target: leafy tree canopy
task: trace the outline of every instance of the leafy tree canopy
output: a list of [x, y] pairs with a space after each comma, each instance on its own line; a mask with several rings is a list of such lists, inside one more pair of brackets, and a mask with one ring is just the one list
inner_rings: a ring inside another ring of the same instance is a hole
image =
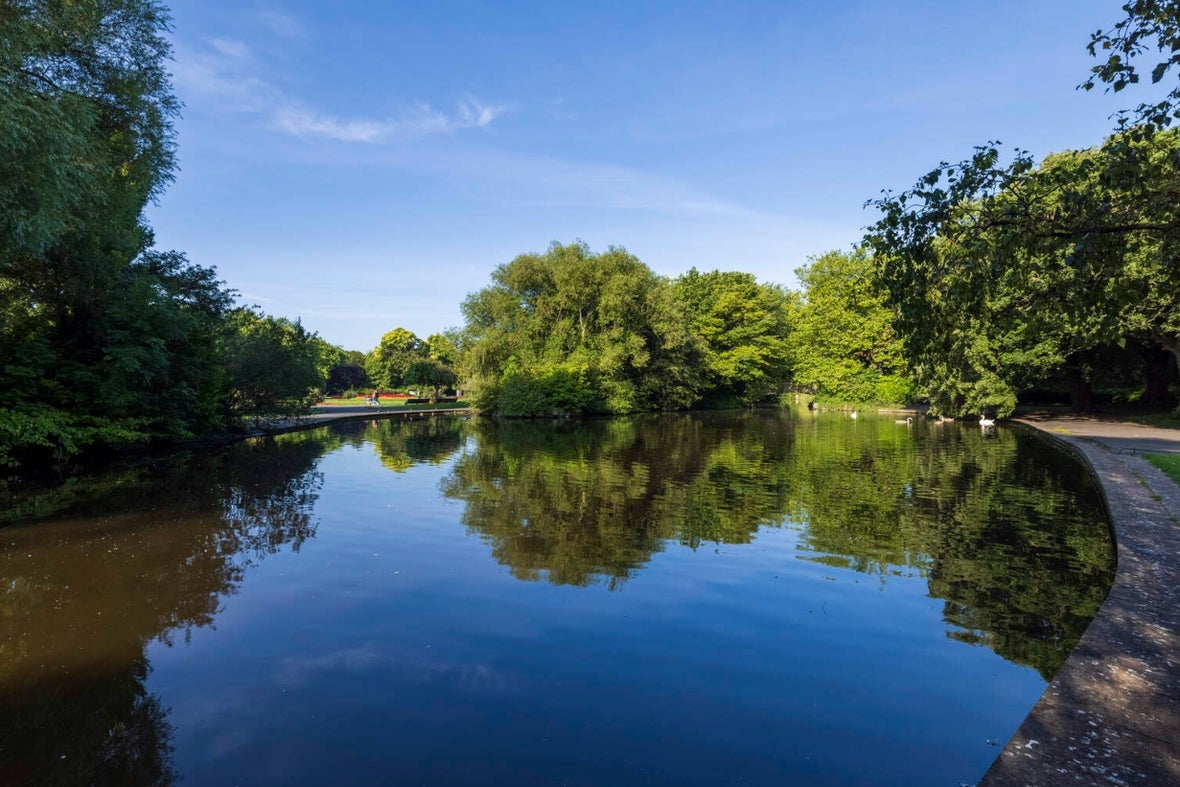
[[619, 413], [639, 410], [687, 407], [698, 398], [700, 345], [692, 334], [670, 283], [620, 247], [595, 255], [582, 242], [568, 245], [553, 244], [544, 255], [524, 254], [492, 272], [493, 285], [469, 296], [463, 304], [466, 325], [461, 342], [464, 347], [461, 369], [480, 406], [508, 414], [535, 415], [557, 410], [583, 410]]
[[803, 301], [799, 309], [798, 325], [793, 344], [795, 384], [816, 394], [819, 399], [837, 402], [908, 403], [915, 392], [908, 378], [902, 343], [892, 328], [893, 313], [873, 278], [873, 260], [865, 251], [860, 250], [850, 253], [830, 252], [812, 260], [796, 273], [803, 286]]
[[414, 362], [425, 357], [426, 345], [415, 335], [407, 329], [399, 327], [384, 334], [377, 347], [372, 350], [366, 358], [365, 367], [370, 381], [375, 385], [382, 388], [399, 388], [405, 384], [404, 375]]
[[897, 310], [897, 326], [921, 378], [942, 406], [952, 411], [1011, 410], [1017, 390], [1061, 370], [1079, 376], [1090, 352], [1131, 341], [1154, 342], [1180, 359], [1180, 325], [1178, 321], [1180, 225], [1174, 194], [1180, 193], [1180, 131], [1167, 131], [1145, 138], [1116, 134], [1100, 148], [1052, 155], [1037, 166], [1025, 151], [1004, 166], [994, 145], [979, 148], [972, 160], [937, 168], [901, 195], [888, 194], [874, 203], [883, 216], [865, 236], [880, 261], [878, 281]]
[[302, 411], [317, 399], [324, 381], [319, 369], [320, 360], [318, 336], [306, 331], [299, 322], [264, 315], [249, 309], [237, 309], [230, 316], [220, 349], [228, 374], [227, 398], [229, 408], [236, 416], [294, 414]]
[[[1173, 87], [1159, 100], [1120, 115], [1120, 130], [1095, 149], [1054, 154], [1038, 165], [1027, 151], [1018, 150], [1006, 161], [994, 141], [978, 147], [970, 158], [954, 164], [943, 162], [903, 193], [887, 192], [872, 203], [882, 214], [865, 236], [880, 265], [879, 282], [898, 314], [897, 327], [921, 379], [941, 406], [957, 411], [1011, 410], [1018, 388], [1061, 372], [1074, 379], [1075, 402], [1084, 408], [1094, 358], [1131, 342], [1151, 343], [1173, 354], [1180, 369], [1180, 335], [1175, 298], [1180, 278], [1180, 218], [1176, 210], [1180, 184], [1180, 144], [1171, 124], [1180, 114], [1180, 87]], [[1092, 55], [1107, 54], [1082, 87], [1088, 90], [1103, 82], [1115, 93], [1136, 82], [1150, 49], [1161, 53], [1151, 70], [1151, 82], [1160, 84], [1180, 61], [1180, 4], [1172, 0], [1133, 0], [1123, 5], [1126, 16], [1108, 30], [1095, 32], [1088, 47]]]
[[[1091, 91], [1099, 82], [1105, 83], [1110, 91], [1119, 92], [1131, 84], [1139, 83], [1143, 57], [1153, 47], [1160, 57], [1151, 67], [1151, 84], [1167, 83], [1165, 77], [1173, 68], [1180, 65], [1180, 0], [1131, 0], [1123, 5], [1124, 17], [1107, 30], [1098, 30], [1092, 36], [1087, 49], [1092, 56], [1108, 55], [1106, 61], [1093, 67], [1091, 75], [1080, 87]], [[1149, 131], [1167, 127], [1180, 118], [1180, 84], [1176, 84], [1158, 101], [1141, 103], [1135, 110], [1121, 114], [1121, 126], [1138, 126]]]
[[431, 401], [437, 401], [443, 388], [453, 387], [457, 380], [457, 376], [451, 367], [435, 359], [424, 359], [413, 362], [405, 373], [404, 380], [407, 385], [420, 386], [431, 391]]
[[751, 273], [715, 271], [700, 273], [694, 268], [673, 282], [676, 298], [689, 319], [690, 330], [700, 341], [704, 355], [705, 383], [714, 395], [731, 396], [745, 403], [754, 402], [785, 387], [790, 371], [790, 316], [795, 305], [792, 297], [777, 285], [760, 284]]

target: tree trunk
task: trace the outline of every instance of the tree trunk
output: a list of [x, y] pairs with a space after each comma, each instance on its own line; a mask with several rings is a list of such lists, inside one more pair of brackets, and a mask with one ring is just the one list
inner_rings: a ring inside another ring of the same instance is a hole
[[1094, 406], [1093, 395], [1089, 381], [1084, 379], [1081, 375], [1075, 373], [1071, 381], [1071, 404], [1074, 412], [1084, 414], [1089, 414], [1093, 413]]
[[[1180, 373], [1180, 337], [1175, 337], [1167, 336], [1157, 331], [1154, 336], [1155, 339], [1163, 349], [1170, 352], [1176, 363], [1177, 372]], [[1180, 417], [1180, 404], [1178, 404], [1174, 414]]]
[[1145, 364], [1145, 385], [1142, 401], [1147, 404], [1154, 405], [1161, 405], [1171, 400], [1169, 389], [1170, 374], [1172, 367], [1173, 355], [1160, 347], [1148, 346], [1143, 353]]

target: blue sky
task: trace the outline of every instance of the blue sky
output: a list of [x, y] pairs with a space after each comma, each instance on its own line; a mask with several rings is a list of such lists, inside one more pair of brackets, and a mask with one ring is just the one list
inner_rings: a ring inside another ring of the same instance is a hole
[[464, 296], [487, 285], [493, 268], [520, 254], [581, 238], [595, 251], [622, 245], [659, 273], [674, 276], [691, 268], [749, 271], [762, 280], [795, 287], [794, 271], [814, 255], [852, 247], [875, 216], [862, 205], [885, 188], [904, 189], [941, 160], [959, 160], [988, 139], [1042, 154], [1096, 144], [1113, 128], [1110, 113], [1141, 98], [1075, 91], [1093, 63], [1085, 49], [1090, 33], [1121, 18], [1117, 0], [738, 2], [470, 2], [173, 0], [174, 84], [185, 108], [177, 126], [180, 168], [174, 185], [148, 213], [159, 247], [185, 251], [194, 263], [216, 267], [228, 285], [269, 314], [297, 318], [332, 343], [368, 352], [386, 331], [402, 325], [422, 337], [460, 323]]

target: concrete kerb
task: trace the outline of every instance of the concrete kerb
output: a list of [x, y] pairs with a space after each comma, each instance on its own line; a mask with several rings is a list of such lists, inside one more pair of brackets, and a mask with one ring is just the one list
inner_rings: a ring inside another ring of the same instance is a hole
[[1180, 785], [1180, 553], [1180, 488], [1142, 457], [1099, 442], [1117, 438], [1058, 434], [1041, 422], [1021, 421], [1085, 460], [1102, 488], [1116, 542], [1118, 567], [1110, 593], [1070, 657], [980, 782], [980, 787], [1020, 786], [1055, 787], [1067, 785]]

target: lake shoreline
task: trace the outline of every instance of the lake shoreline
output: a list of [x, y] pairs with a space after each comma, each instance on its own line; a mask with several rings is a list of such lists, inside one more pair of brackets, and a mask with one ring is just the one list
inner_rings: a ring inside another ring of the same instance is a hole
[[1093, 785], [1156, 785], [1180, 783], [1180, 756], [1173, 745], [1180, 734], [1180, 635], [1180, 550], [1176, 550], [1180, 527], [1180, 487], [1138, 454], [1166, 450], [1180, 451], [1180, 431], [1147, 428], [1132, 424], [1095, 426], [1084, 419], [1033, 417], [1016, 420], [1084, 461], [1099, 484], [1107, 506], [1117, 550], [1117, 569], [1110, 593], [1069, 658], [979, 783], [979, 787]]

